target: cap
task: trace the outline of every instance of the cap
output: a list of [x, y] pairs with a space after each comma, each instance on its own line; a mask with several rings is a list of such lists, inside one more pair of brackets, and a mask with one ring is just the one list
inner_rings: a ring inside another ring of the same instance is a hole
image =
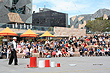
[[15, 37], [13, 37], [13, 39], [18, 39]]

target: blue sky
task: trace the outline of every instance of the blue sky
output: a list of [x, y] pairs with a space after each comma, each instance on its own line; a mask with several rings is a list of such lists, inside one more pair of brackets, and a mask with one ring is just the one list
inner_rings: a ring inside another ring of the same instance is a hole
[[43, 8], [45, 4], [47, 9], [48, 8], [59, 12], [67, 13], [69, 18], [75, 16], [76, 15], [87, 14], [91, 14], [95, 13], [98, 9], [104, 9], [102, 8], [110, 9], [110, 0], [33, 0], [33, 11], [34, 11], [38, 12], [39, 10], [39, 8]]

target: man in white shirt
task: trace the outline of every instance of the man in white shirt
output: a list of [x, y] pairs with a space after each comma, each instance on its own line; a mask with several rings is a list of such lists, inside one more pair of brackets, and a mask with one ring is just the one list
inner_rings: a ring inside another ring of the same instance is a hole
[[13, 61], [13, 59], [15, 59], [14, 62], [15, 60], [14, 65], [18, 65], [17, 60], [16, 50], [17, 46], [16, 39], [18, 38], [14, 37], [13, 38], [11, 50], [11, 56], [9, 60], [9, 65], [11, 65]]
[[44, 43], [47, 44], [47, 43], [50, 44], [48, 40]]

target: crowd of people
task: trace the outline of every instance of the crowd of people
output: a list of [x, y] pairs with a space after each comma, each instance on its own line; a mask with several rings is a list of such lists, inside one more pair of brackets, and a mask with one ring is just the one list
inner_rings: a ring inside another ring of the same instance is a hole
[[[48, 41], [43, 41], [37, 42], [39, 41], [28, 42], [30, 41], [24, 42], [24, 40], [22, 40], [19, 42], [17, 42], [17, 46], [16, 51], [17, 53], [21, 53], [23, 54], [22, 58], [25, 58], [27, 56], [32, 56], [32, 53], [36, 53], [40, 54], [37, 56], [42, 58], [45, 57], [51, 58], [49, 57], [70, 57], [74, 56], [75, 51], [76, 52], [79, 52], [81, 57], [86, 56], [110, 56], [110, 38], [107, 36], [99, 36], [96, 35], [92, 36], [84, 36], [84, 37], [82, 36], [77, 38], [74, 36], [73, 36], [69, 39], [63, 39], [52, 41], [46, 40]], [[6, 48], [6, 47], [3, 43], [3, 49], [1, 51], [1, 56], [6, 55], [7, 59], [11, 53], [11, 42], [8, 42], [8, 48]]]

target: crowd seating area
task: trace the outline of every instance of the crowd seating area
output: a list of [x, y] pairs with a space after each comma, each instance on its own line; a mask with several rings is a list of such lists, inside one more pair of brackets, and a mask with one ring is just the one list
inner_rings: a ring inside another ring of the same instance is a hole
[[[19, 41], [17, 44], [16, 53], [17, 51], [17, 57], [20, 58], [26, 58], [33, 57], [44, 58], [59, 57], [82, 57], [89, 56], [87, 57], [94, 56], [110, 56], [110, 40], [109, 36], [105, 35], [106, 36], [99, 36], [95, 35], [93, 36], [82, 36], [77, 38], [74, 36], [73, 36], [69, 39], [63, 39], [52, 41], [46, 40], [48, 41], [43, 41], [37, 42], [39, 41], [27, 42], [29, 41], [25, 42], [24, 41], [24, 40]], [[8, 42], [8, 49], [6, 48], [4, 42], [3, 44], [3, 48], [1, 53], [1, 57], [3, 57], [3, 55], [5, 55], [7, 59], [8, 58], [10, 57], [11, 49], [11, 42]]]

